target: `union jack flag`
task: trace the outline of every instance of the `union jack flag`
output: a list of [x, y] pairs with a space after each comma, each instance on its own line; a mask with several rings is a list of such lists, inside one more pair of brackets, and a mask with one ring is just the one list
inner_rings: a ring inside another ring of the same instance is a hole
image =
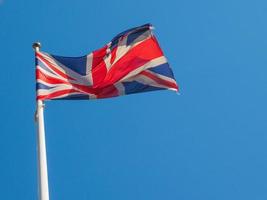
[[152, 27], [149, 23], [145, 25], [133, 28], [125, 31], [119, 34], [115, 37], [105, 46], [85, 56], [79, 57], [65, 57], [53, 55], [39, 51], [36, 52], [36, 80], [37, 100], [60, 99], [91, 99], [106, 98], [135, 93], [145, 92], [157, 90], [168, 89], [178, 91], [178, 87], [174, 78], [173, 73], [155, 37], [152, 32]]

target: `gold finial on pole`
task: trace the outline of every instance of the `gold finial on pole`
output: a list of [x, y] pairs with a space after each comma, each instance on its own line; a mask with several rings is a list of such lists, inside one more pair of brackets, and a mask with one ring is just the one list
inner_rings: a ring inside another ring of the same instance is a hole
[[32, 45], [32, 46], [34, 50], [35, 51], [39, 51], [41, 47], [41, 43], [39, 42], [34, 42]]

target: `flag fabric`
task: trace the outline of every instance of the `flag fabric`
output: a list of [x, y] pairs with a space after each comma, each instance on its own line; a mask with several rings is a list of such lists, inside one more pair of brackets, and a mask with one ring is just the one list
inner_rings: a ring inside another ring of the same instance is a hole
[[173, 73], [155, 37], [152, 32], [152, 27], [150, 23], [130, 29], [119, 34], [115, 37], [105, 46], [87, 55], [80, 57], [68, 57], [58, 56], [39, 51], [36, 52], [36, 82], [37, 100], [76, 99], [91, 99], [106, 98], [135, 93], [145, 92], [157, 90], [168, 89], [178, 91], [178, 87], [175, 80]]

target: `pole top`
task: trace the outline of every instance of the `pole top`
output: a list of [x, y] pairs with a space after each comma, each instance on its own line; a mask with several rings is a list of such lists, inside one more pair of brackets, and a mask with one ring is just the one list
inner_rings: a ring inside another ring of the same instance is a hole
[[32, 46], [35, 51], [39, 51], [39, 50], [41, 47], [41, 43], [39, 42], [34, 42], [32, 45]]

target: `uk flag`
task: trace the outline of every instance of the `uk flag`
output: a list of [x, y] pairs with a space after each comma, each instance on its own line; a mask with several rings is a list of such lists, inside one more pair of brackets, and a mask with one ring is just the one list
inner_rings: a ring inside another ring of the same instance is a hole
[[178, 91], [178, 85], [177, 85], [172, 71], [155, 37], [152, 32], [152, 27], [150, 23], [145, 25], [133, 28], [125, 31], [119, 34], [115, 37], [105, 46], [85, 56], [79, 57], [66, 57], [58, 56], [39, 51], [36, 54], [36, 80], [37, 100], [70, 99], [91, 99], [106, 98], [143, 92], [166, 89]]

